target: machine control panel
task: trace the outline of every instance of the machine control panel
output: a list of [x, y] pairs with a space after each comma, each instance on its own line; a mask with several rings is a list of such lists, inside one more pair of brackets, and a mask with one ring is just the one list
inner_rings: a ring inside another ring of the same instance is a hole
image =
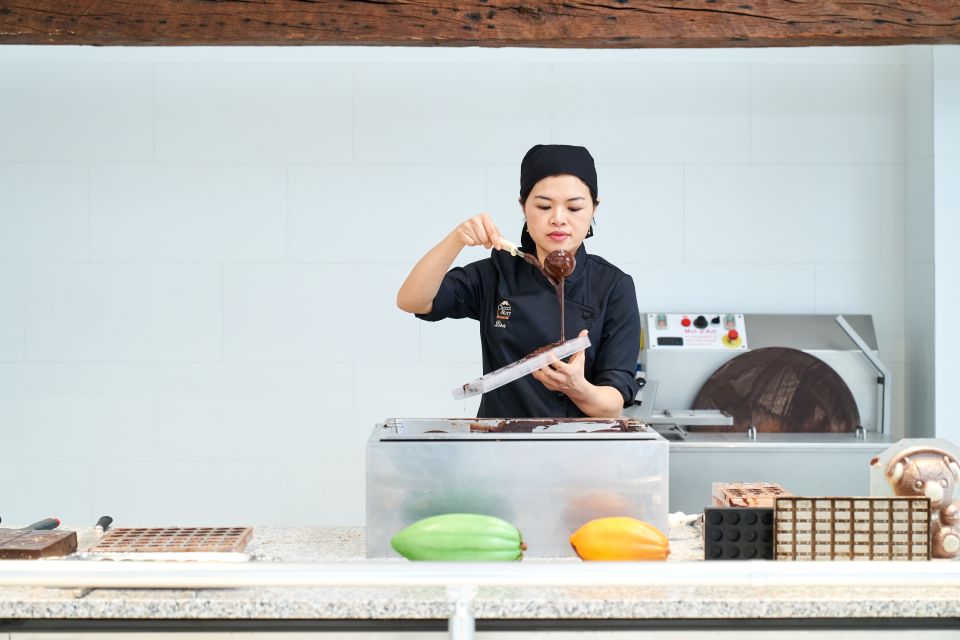
[[648, 338], [647, 345], [648, 349], [748, 350], [743, 314], [731, 313], [652, 313], [647, 315]]

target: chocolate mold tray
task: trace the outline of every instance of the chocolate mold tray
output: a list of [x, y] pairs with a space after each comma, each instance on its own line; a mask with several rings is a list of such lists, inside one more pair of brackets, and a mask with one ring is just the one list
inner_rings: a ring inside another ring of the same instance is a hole
[[555, 359], [559, 360], [590, 347], [591, 343], [588, 336], [579, 336], [557, 345], [549, 345], [528, 355], [521, 359], [456, 388], [452, 392], [454, 399], [461, 399], [489, 392], [525, 376], [549, 364]]
[[930, 560], [930, 500], [924, 497], [781, 497], [776, 499], [774, 534], [775, 560]]
[[90, 559], [120, 559], [203, 560], [207, 559], [224, 560], [250, 560], [250, 555], [244, 552], [252, 537], [253, 529], [249, 527], [166, 527], [162, 528], [116, 528], [107, 533], [83, 556]]

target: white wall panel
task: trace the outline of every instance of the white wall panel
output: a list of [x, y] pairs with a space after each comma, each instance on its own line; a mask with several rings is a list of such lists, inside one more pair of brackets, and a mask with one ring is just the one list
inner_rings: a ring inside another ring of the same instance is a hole
[[349, 162], [352, 158], [352, 71], [345, 65], [212, 62], [205, 64], [181, 63], [158, 64], [157, 69], [157, 158], [162, 161], [189, 162], [205, 161], [222, 162]]
[[0, 263], [17, 260], [30, 262], [54, 260], [69, 261], [86, 261], [89, 255], [89, 170], [86, 166], [51, 164], [8, 164], [0, 167]]
[[311, 459], [325, 450], [335, 450], [356, 443], [351, 436], [354, 419], [354, 378], [352, 365], [322, 364], [267, 364], [212, 363], [208, 364], [160, 364], [158, 387], [158, 457], [164, 460], [207, 460], [234, 461], [270, 458], [276, 461]]
[[751, 161], [766, 163], [848, 163], [901, 162], [904, 154], [903, 129], [903, 73], [901, 64], [855, 64], [839, 63], [782, 65], [761, 63], [753, 66], [751, 90]]
[[140, 460], [153, 458], [157, 442], [156, 401], [156, 364], [51, 364], [23, 363], [0, 365], [0, 424], [4, 424], [4, 445], [0, 450], [0, 459], [17, 464], [46, 464], [61, 460], [100, 462], [113, 459]]
[[[305, 165], [290, 167], [290, 254], [293, 261], [351, 264], [399, 264], [409, 268], [426, 252], [464, 220], [480, 213], [484, 187], [483, 166], [410, 165], [365, 165], [347, 166]], [[465, 255], [473, 253], [473, 259], [479, 259], [484, 254], [476, 249], [464, 251]]]
[[37, 361], [203, 361], [221, 358], [221, 267], [216, 265], [106, 264], [69, 264], [51, 263], [26, 266], [26, 358]]
[[226, 265], [224, 277], [224, 329], [225, 359], [229, 361], [308, 362], [351, 363], [355, 361], [416, 361], [418, 352], [418, 320], [396, 308], [396, 294], [408, 271], [407, 267], [376, 265]]
[[814, 165], [749, 165], [727, 166], [698, 165], [687, 167], [685, 177], [685, 261], [703, 264], [794, 264], [871, 263], [879, 262], [883, 231], [876, 219], [885, 212], [882, 203], [882, 166]]
[[115, 262], [154, 262], [279, 261], [285, 259], [287, 250], [286, 175], [284, 167], [275, 165], [160, 165], [110, 165], [94, 167], [91, 190], [91, 252], [93, 260]]
[[21, 361], [24, 356], [24, 315], [23, 292], [23, 269], [21, 264], [4, 265], [0, 264], [0, 300], [4, 301], [0, 306], [0, 361]]
[[355, 160], [359, 162], [468, 164], [476, 162], [517, 162], [532, 143], [550, 141], [551, 87], [551, 67], [547, 65], [501, 64], [416, 64], [383, 63], [357, 65], [355, 83]]
[[134, 162], [151, 161], [154, 157], [154, 70], [151, 64], [125, 62], [121, 56], [112, 61], [96, 62], [55, 61], [0, 62], [0, 122], [9, 123], [3, 129], [3, 142], [0, 146], [0, 162]]
[[675, 312], [716, 309], [748, 313], [815, 313], [815, 268], [810, 266], [774, 266], [758, 264], [734, 265], [714, 265], [707, 268], [699, 265], [619, 264], [621, 268], [633, 277], [637, 291], [638, 306], [641, 312]]
[[736, 163], [748, 160], [750, 138], [749, 99], [749, 66], [741, 64], [699, 63], [662, 63], [593, 65], [572, 63], [556, 65], [554, 85], [555, 117], [552, 142], [586, 145], [600, 163], [673, 163], [696, 162]]

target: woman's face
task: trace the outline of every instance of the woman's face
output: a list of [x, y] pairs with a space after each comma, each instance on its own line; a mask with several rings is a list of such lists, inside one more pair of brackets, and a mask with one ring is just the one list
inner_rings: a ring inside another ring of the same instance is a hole
[[588, 187], [580, 178], [570, 175], [559, 175], [545, 178], [537, 182], [529, 194], [523, 208], [528, 230], [538, 249], [538, 258], [542, 261], [545, 256], [551, 252], [560, 249], [575, 253], [586, 236], [593, 218], [595, 207]]

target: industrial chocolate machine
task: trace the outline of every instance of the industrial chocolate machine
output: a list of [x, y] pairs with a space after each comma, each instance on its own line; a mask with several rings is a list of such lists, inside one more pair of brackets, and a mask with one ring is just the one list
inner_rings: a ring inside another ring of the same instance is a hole
[[780, 315], [721, 313], [651, 313], [642, 315], [642, 335], [639, 368], [646, 377], [636, 403], [624, 413], [650, 425], [670, 442], [670, 510], [696, 513], [710, 503], [712, 481], [774, 482], [799, 495], [869, 495], [869, 460], [894, 442], [890, 435], [890, 375], [878, 356], [872, 317], [865, 315]]

